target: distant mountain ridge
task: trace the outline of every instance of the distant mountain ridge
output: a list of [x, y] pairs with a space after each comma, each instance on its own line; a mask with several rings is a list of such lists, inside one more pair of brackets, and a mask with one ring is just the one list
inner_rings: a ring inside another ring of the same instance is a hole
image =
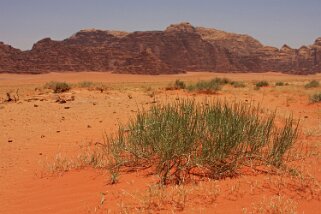
[[168, 74], [192, 71], [235, 72], [261, 72], [272, 71], [296, 74], [308, 74], [321, 72], [321, 37], [316, 40], [314, 44], [297, 49], [293, 49], [286, 45], [280, 49], [263, 45], [257, 40], [249, 36], [201, 27], [195, 27], [188, 23], [181, 23], [168, 26], [164, 31], [125, 32], [96, 30], [97, 29], [82, 30], [62, 41], [54, 41], [49, 38], [43, 39], [34, 44], [31, 50], [22, 51], [0, 42], [0, 72], [19, 73], [38, 73], [72, 71], [112, 71], [118, 73], [147, 74]]

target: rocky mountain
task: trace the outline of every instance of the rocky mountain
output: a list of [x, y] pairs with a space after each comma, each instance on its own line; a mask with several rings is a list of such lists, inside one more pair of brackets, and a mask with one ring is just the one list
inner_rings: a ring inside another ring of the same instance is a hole
[[321, 38], [317, 39], [314, 44], [295, 49], [285, 45], [280, 49], [263, 45], [258, 41], [250, 36], [224, 32], [219, 30], [200, 27], [194, 27], [188, 23], [183, 23], [168, 26], [164, 31], [155, 31], [135, 32], [131, 33], [114, 31], [105, 31], [92, 29], [88, 30], [82, 30], [62, 41], [56, 41], [46, 38], [39, 41], [29, 51], [22, 51], [0, 42], [0, 72], [19, 73], [33, 73], [73, 71], [111, 71], [119, 73], [156, 74], [175, 73], [190, 71], [240, 72], [259, 72], [274, 71], [299, 74], [305, 74], [321, 72]]

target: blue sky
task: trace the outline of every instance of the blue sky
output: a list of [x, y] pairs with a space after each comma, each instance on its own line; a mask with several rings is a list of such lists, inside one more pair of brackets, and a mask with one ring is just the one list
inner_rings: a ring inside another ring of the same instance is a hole
[[279, 47], [286, 43], [293, 47], [299, 47], [305, 44], [312, 44], [317, 37], [321, 37], [321, 0], [0, 0], [0, 40], [15, 47], [22, 49], [30, 49], [35, 42], [45, 37], [50, 37], [56, 40], [60, 40], [68, 37], [81, 29], [87, 28], [110, 29], [127, 31], [150, 30], [161, 30], [172, 23], [187, 21], [196, 26], [210, 27], [232, 32], [248, 34], [260, 40], [263, 44]]

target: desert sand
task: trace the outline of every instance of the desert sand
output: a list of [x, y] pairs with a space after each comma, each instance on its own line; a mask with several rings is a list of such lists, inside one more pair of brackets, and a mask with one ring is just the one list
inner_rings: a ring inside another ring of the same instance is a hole
[[[321, 103], [310, 103], [309, 96], [315, 92], [320, 92], [321, 88], [305, 89], [304, 84], [313, 79], [321, 81], [321, 74], [306, 76], [289, 75], [277, 73], [254, 73], [238, 74], [195, 72], [184, 74], [152, 76], [86, 72], [80, 73], [69, 72], [33, 75], [21, 74], [0, 74], [0, 213], [142, 213], [251, 213], [278, 200], [285, 210], [294, 209], [299, 213], [318, 213], [321, 207], [320, 197], [321, 165]], [[153, 189], [157, 178], [146, 171], [124, 172], [120, 174], [118, 183], [111, 185], [108, 170], [85, 167], [67, 167], [69, 161], [75, 160], [89, 146], [103, 142], [105, 135], [115, 132], [119, 123], [126, 123], [141, 108], [147, 109], [154, 104], [183, 98], [198, 99], [224, 99], [230, 101], [254, 102], [260, 104], [265, 110], [276, 110], [279, 117], [284, 117], [291, 114], [300, 121], [300, 133], [298, 141], [303, 148], [296, 159], [288, 164], [296, 167], [303, 175], [293, 178], [286, 174], [267, 174], [249, 171], [232, 178], [205, 181], [180, 187], [169, 185], [165, 191], [168, 198], [162, 196], [162, 192]], [[168, 91], [164, 88], [178, 79], [188, 83], [215, 77], [224, 77], [237, 81], [245, 81], [246, 88], [236, 88], [226, 86], [216, 94], [201, 94], [178, 90]], [[84, 81], [91, 81], [106, 87], [103, 91], [74, 87], [70, 91], [60, 94], [55, 94], [49, 90], [43, 89], [43, 85], [51, 81], [64, 81], [75, 84]], [[259, 80], [268, 80], [271, 86], [254, 91], [253, 83]], [[19, 101], [14, 102], [5, 102], [7, 92], [15, 94], [18, 90]], [[277, 81], [288, 82], [289, 86], [275, 87]], [[68, 100], [62, 104], [55, 101], [60, 98]], [[60, 166], [67, 166], [62, 171]]]

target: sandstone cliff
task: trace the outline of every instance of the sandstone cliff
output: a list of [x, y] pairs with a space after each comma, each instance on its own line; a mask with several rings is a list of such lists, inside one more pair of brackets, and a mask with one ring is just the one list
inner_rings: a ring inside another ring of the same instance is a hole
[[280, 49], [265, 46], [250, 36], [224, 32], [219, 30], [199, 27], [194, 27], [188, 23], [172, 25], [163, 31], [150, 31], [129, 33], [125, 32], [94, 30], [96, 29], [83, 30], [62, 41], [54, 41], [49, 38], [42, 39], [35, 44], [31, 50], [23, 51], [13, 48], [0, 42], [0, 72], [38, 73], [56, 71], [112, 71], [120, 73], [157, 74], [168, 73], [175, 73], [189, 71], [245, 72], [255, 72], [276, 71], [300, 74], [304, 74], [321, 72], [321, 38], [317, 39], [314, 44], [295, 49], [285, 45]]

